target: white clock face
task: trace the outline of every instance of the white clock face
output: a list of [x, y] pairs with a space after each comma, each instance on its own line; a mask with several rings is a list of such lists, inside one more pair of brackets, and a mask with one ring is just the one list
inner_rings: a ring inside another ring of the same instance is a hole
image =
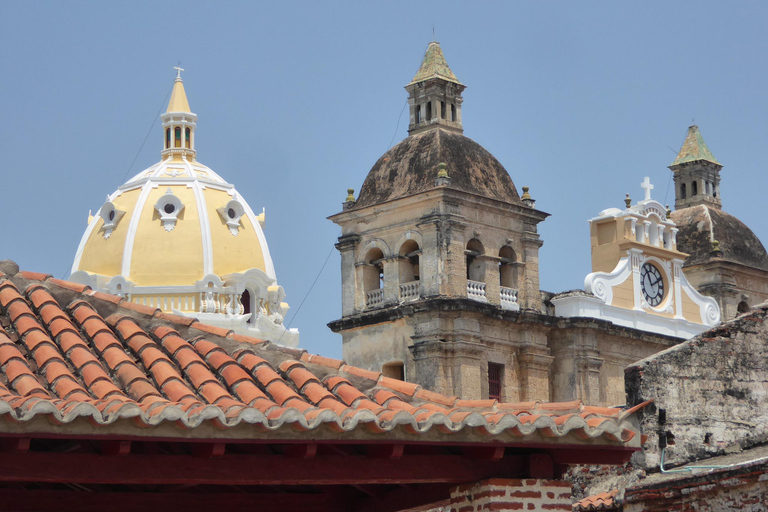
[[664, 281], [661, 273], [657, 267], [649, 263], [645, 263], [641, 268], [640, 278], [641, 282], [641, 288], [645, 301], [652, 307], [656, 307], [661, 303], [664, 296]]

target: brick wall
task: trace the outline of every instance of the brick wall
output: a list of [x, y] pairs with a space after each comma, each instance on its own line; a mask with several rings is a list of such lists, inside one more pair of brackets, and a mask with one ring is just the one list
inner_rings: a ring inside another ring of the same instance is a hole
[[558, 480], [527, 479], [523, 480], [507, 479], [489, 479], [472, 484], [467, 484], [456, 487], [451, 490], [451, 504], [449, 508], [450, 512], [511, 511], [572, 511], [570, 482]]
[[741, 474], [727, 474], [716, 480], [707, 476], [672, 482], [662, 485], [627, 490], [623, 512], [715, 512], [732, 511], [763, 512], [768, 511], [768, 475], [764, 470]]

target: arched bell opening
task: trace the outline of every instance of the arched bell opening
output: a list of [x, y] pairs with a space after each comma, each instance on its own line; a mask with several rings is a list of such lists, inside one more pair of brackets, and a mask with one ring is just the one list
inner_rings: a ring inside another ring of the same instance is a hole
[[420, 294], [419, 282], [420, 278], [420, 257], [421, 251], [418, 243], [414, 240], [407, 240], [401, 246], [399, 252], [399, 262], [398, 260], [399, 272], [400, 298], [403, 300], [417, 298]]

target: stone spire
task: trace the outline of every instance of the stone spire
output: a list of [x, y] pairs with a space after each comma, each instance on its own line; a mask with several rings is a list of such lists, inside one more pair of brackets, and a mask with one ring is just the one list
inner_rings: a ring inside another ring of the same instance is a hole
[[697, 125], [693, 125], [688, 128], [688, 132], [685, 140], [676, 158], [670, 166], [675, 166], [684, 163], [703, 160], [719, 165], [719, 163], [712, 154], [702, 136]]
[[717, 209], [721, 209], [721, 200], [719, 196], [720, 171], [722, 166], [711, 153], [700, 132], [698, 126], [693, 125], [688, 128], [687, 136], [676, 158], [669, 168], [673, 172], [675, 184], [675, 208], [679, 209], [702, 204]]
[[171, 157], [175, 158], [195, 160], [196, 156], [194, 134], [196, 127], [197, 116], [191, 111], [180, 74], [183, 69], [178, 66], [174, 68], [177, 72], [167, 110], [161, 117], [163, 124], [163, 135], [164, 139], [162, 155], [164, 158]]
[[425, 53], [421, 66], [411, 82], [412, 83], [422, 82], [432, 78], [439, 78], [459, 84], [460, 82], [448, 66], [438, 42], [430, 42]]
[[465, 88], [448, 66], [438, 42], [429, 43], [420, 67], [413, 79], [405, 88], [409, 95], [410, 115], [409, 134], [413, 135], [422, 131], [440, 126], [463, 133], [461, 117], [462, 92]]

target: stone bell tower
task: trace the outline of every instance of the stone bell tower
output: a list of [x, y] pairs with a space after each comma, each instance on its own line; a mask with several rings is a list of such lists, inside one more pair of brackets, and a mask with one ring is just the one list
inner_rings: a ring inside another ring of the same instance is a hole
[[462, 93], [465, 88], [448, 66], [438, 42], [431, 42], [415, 78], [404, 87], [409, 95], [410, 115], [409, 136], [380, 157], [366, 177], [357, 200], [351, 190], [341, 212], [329, 218], [343, 229], [336, 246], [342, 255], [342, 318], [328, 325], [343, 336], [343, 355], [347, 362], [425, 386], [432, 390], [465, 398], [548, 399], [549, 358], [545, 334], [524, 319], [529, 315], [539, 315], [542, 307], [539, 286], [538, 251], [542, 244], [536, 226], [549, 215], [536, 209], [526, 186], [522, 198], [504, 167], [487, 150], [462, 134]]

